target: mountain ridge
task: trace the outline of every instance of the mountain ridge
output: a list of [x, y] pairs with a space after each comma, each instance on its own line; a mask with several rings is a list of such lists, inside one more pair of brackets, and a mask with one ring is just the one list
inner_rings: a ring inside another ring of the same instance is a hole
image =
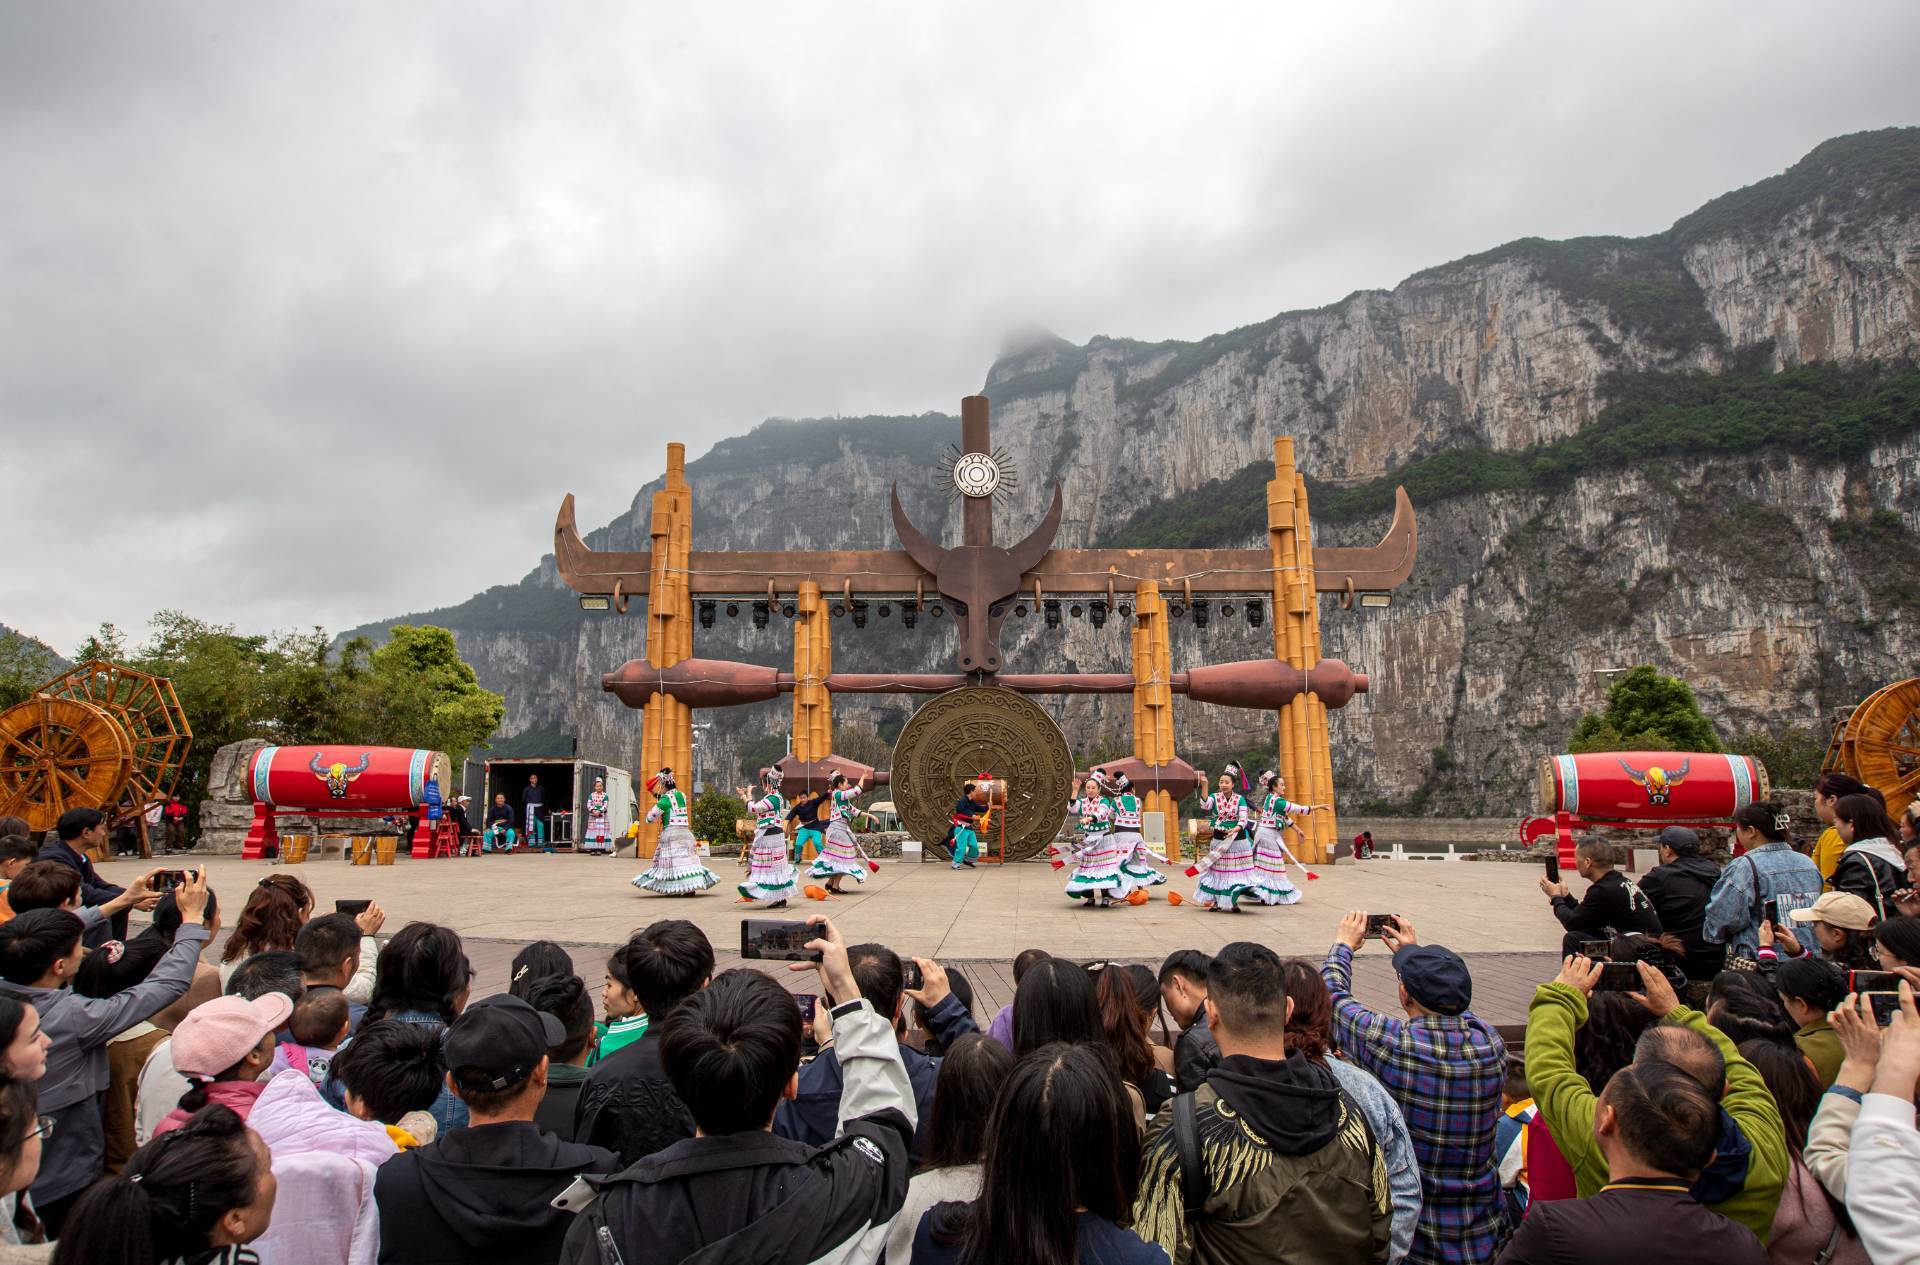
[[[1419, 801], [1432, 809], [1505, 808], [1529, 776], [1521, 755], [1561, 741], [1588, 692], [1582, 666], [1635, 654], [1691, 676], [1704, 701], [1740, 721], [1783, 709], [1810, 722], [1920, 651], [1899, 571], [1920, 556], [1920, 490], [1913, 487], [1915, 396], [1906, 375], [1920, 343], [1920, 128], [1835, 137], [1783, 172], [1714, 199], [1647, 238], [1521, 239], [1414, 273], [1390, 290], [1360, 290], [1329, 306], [1285, 313], [1190, 343], [1096, 336], [1081, 344], [1030, 331], [986, 370], [996, 435], [1024, 476], [997, 513], [1011, 525], [1036, 521], [1055, 478], [1067, 489], [1061, 545], [1110, 540], [1157, 506], [1176, 519], [1216, 503], [1215, 480], [1262, 492], [1272, 436], [1291, 433], [1314, 494], [1319, 543], [1364, 543], [1384, 527], [1377, 490], [1422, 477], [1422, 562], [1385, 621], [1323, 610], [1327, 650], [1373, 670], [1381, 687], [1334, 722], [1342, 795]], [[897, 481], [909, 514], [932, 534], [959, 529], [955, 503], [934, 484], [934, 462], [959, 435], [950, 415], [767, 420], [690, 461], [697, 549], [891, 547], [885, 490]], [[508, 733], [571, 732], [612, 759], [637, 751], [637, 722], [591, 688], [599, 673], [638, 653], [638, 625], [583, 616], [545, 558], [521, 579], [449, 608], [372, 625], [424, 620], [452, 626], [488, 686], [509, 694]], [[1808, 451], [1773, 434], [1769, 447], [1670, 444], [1624, 464], [1593, 463], [1529, 481], [1533, 461], [1602, 443], [1626, 383], [1657, 402], [1703, 383], [1740, 407], [1689, 405], [1685, 426], [1777, 423], [1804, 385], [1795, 375], [1872, 378], [1851, 400], [1863, 429], [1843, 452]], [[1124, 640], [1076, 625], [1048, 641], [1031, 624], [1009, 631], [1010, 653], [1094, 670], [1125, 666]], [[943, 663], [942, 632], [905, 645], [836, 628], [836, 660], [909, 670]], [[1237, 750], [1248, 717], [1195, 706], [1181, 710], [1182, 751]], [[1078, 743], [1124, 735], [1125, 709], [1078, 698], [1053, 707]], [[696, 636], [700, 654], [785, 662], [784, 637], [740, 635], [726, 623]], [[1205, 638], [1180, 630], [1178, 661], [1270, 654], [1271, 642], [1216, 626]], [[600, 548], [644, 548], [653, 481], [588, 540]], [[711, 715], [721, 758], [779, 719], [771, 707]], [[1776, 557], [1728, 557], [1721, 521], [1773, 523]], [[906, 703], [846, 699], [844, 723], [878, 726]], [[1560, 653], [1545, 660], [1510, 635], [1523, 627], [1563, 628]], [[1247, 544], [1262, 533], [1263, 517], [1220, 528], [1246, 536], [1194, 543]], [[1725, 514], [1700, 492], [1725, 480]], [[1572, 618], [1588, 608], [1610, 612], [1599, 628]], [[1630, 553], [1605, 543], [1625, 531], [1637, 542]]]

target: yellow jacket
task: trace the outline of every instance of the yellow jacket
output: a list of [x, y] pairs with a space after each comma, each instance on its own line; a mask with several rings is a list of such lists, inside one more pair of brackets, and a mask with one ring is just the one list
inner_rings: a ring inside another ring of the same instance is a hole
[[1836, 827], [1829, 826], [1820, 835], [1813, 849], [1812, 857], [1825, 881], [1825, 890], [1833, 890], [1831, 881], [1839, 860], [1846, 847]]

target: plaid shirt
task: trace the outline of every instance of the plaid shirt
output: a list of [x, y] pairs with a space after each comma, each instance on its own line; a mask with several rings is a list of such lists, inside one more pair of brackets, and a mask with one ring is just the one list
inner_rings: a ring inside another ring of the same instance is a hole
[[1375, 1075], [1402, 1109], [1420, 1168], [1424, 1199], [1408, 1260], [1413, 1265], [1483, 1265], [1497, 1256], [1511, 1229], [1504, 1220], [1501, 1188], [1494, 1151], [1505, 1073], [1505, 1047], [1495, 1029], [1470, 1013], [1400, 1019], [1373, 1012], [1351, 997], [1352, 950], [1342, 943], [1332, 946], [1321, 969], [1334, 1001], [1334, 1035], [1341, 1054]]

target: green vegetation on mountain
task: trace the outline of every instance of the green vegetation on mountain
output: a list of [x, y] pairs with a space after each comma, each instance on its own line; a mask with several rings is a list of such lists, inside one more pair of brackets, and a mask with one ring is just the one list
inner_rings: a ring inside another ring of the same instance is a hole
[[1858, 220], [1885, 213], [1908, 213], [1920, 199], [1920, 128], [1904, 127], [1850, 134], [1824, 141], [1786, 171], [1716, 198], [1675, 223], [1667, 234], [1683, 246], [1714, 236], [1769, 231], [1792, 213], [1814, 207], [1825, 220]]
[[[1395, 486], [1405, 486], [1417, 507], [1449, 499], [1502, 491], [1553, 491], [1587, 474], [1684, 457], [1790, 450], [1830, 461], [1857, 457], [1876, 445], [1920, 428], [1920, 366], [1811, 364], [1774, 373], [1751, 367], [1717, 375], [1695, 372], [1615, 372], [1602, 381], [1603, 408], [1599, 417], [1576, 435], [1548, 444], [1501, 452], [1475, 447], [1452, 448], [1415, 459], [1382, 477], [1345, 486], [1312, 485], [1312, 512], [1317, 523], [1345, 522], [1391, 511]], [[1141, 509], [1101, 542], [1118, 547], [1201, 547], [1247, 542], [1265, 532], [1265, 482], [1272, 477], [1270, 464], [1257, 461], [1233, 475]]]

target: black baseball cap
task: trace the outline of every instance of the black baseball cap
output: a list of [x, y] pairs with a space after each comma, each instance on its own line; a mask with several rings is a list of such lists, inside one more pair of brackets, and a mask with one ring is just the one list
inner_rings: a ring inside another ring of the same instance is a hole
[[1655, 842], [1669, 848], [1677, 854], [1683, 856], [1699, 855], [1703, 850], [1698, 834], [1692, 829], [1682, 826], [1666, 826], [1655, 835]]
[[447, 1067], [461, 1086], [476, 1091], [500, 1091], [525, 1082], [551, 1047], [565, 1043], [566, 1031], [558, 1019], [509, 994], [499, 994], [471, 1003], [447, 1030], [444, 1045]]
[[1425, 1008], [1440, 1014], [1453, 1015], [1465, 1011], [1471, 1002], [1472, 984], [1470, 973], [1464, 961], [1452, 951], [1438, 945], [1406, 945], [1395, 951], [1393, 965], [1408, 995]]

